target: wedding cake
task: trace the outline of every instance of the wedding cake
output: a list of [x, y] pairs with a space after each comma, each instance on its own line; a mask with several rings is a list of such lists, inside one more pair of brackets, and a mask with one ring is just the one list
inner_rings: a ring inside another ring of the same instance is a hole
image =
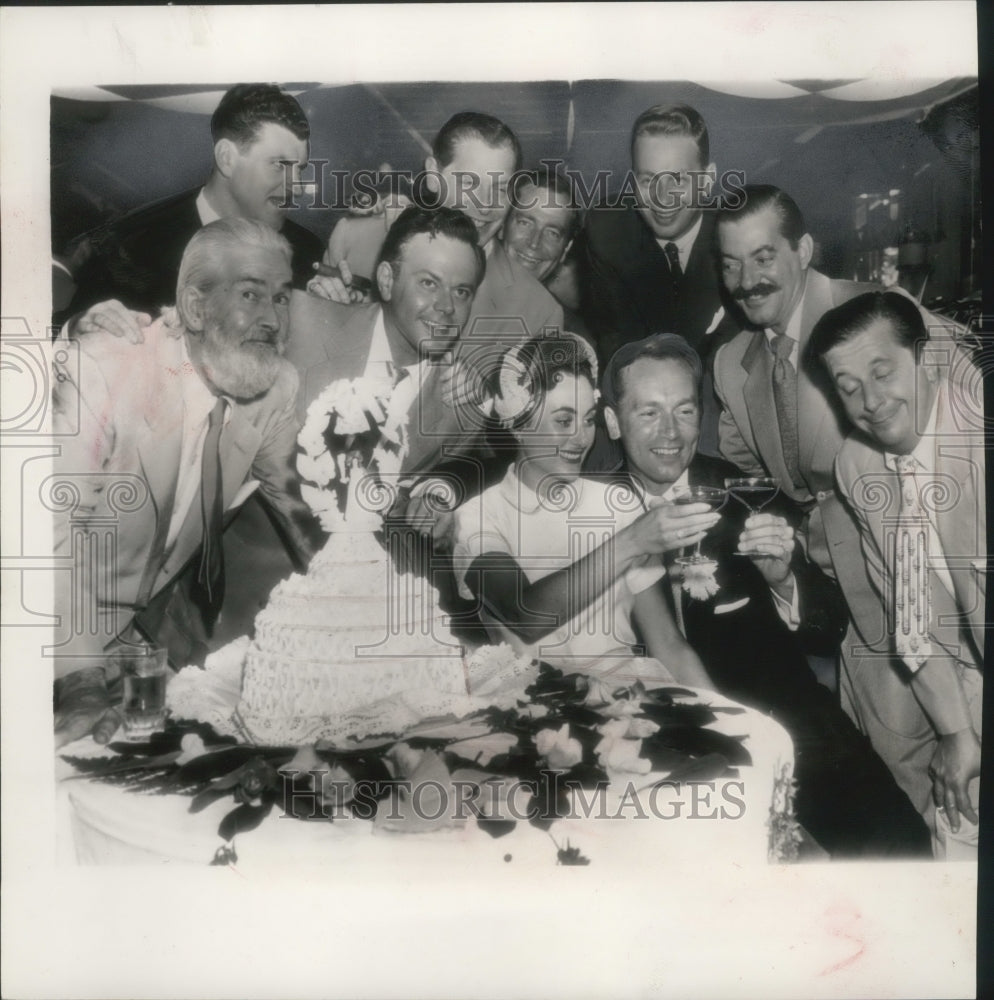
[[404, 730], [427, 717], [464, 714], [500, 699], [501, 691], [521, 693], [533, 673], [530, 662], [510, 655], [497, 658], [484, 652], [466, 658], [438, 607], [438, 590], [413, 573], [401, 573], [371, 532], [341, 532], [334, 533], [304, 575], [295, 574], [274, 589], [269, 602], [257, 617], [254, 638], [245, 656], [238, 722], [255, 742], [271, 745], [296, 745]]
[[[602, 675], [571, 674], [516, 655], [509, 646], [486, 646], [467, 656], [452, 635], [431, 582], [404, 571], [379, 540], [380, 506], [358, 502], [371, 471], [396, 474], [405, 446], [403, 412], [389, 379], [371, 386], [360, 380], [334, 384], [316, 401], [300, 439], [304, 495], [331, 535], [304, 575], [293, 575], [276, 587], [256, 620], [254, 633], [209, 656], [206, 670], [188, 666], [170, 681], [166, 699], [174, 729], [136, 755], [120, 744], [66, 756], [66, 764], [100, 777], [103, 754], [110, 754], [104, 780], [73, 786], [65, 797], [78, 860], [95, 863], [170, 859], [203, 860], [215, 844], [217, 864], [238, 857], [263, 864], [283, 857], [341, 865], [378, 864], [389, 858], [417, 867], [436, 857], [458, 867], [588, 863], [628, 865], [724, 858], [748, 863], [790, 857], [797, 846], [791, 806], [793, 750], [789, 736], [775, 721], [713, 693], [619, 679], [640, 674], [640, 658], [621, 659]], [[271, 813], [296, 814], [294, 801], [334, 822], [285, 824]], [[202, 723], [231, 744], [204, 745]], [[547, 818], [541, 823], [522, 822], [541, 802]], [[130, 795], [148, 786], [158, 795]]]

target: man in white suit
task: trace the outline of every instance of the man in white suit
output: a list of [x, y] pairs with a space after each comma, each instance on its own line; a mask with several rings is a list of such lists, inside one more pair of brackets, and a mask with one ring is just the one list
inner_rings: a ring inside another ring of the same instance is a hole
[[[110, 694], [105, 649], [116, 642], [144, 639], [168, 646], [173, 667], [183, 667], [208, 634], [223, 597], [223, 565], [214, 558], [204, 570], [208, 596], [177, 583], [207, 545], [219, 543], [225, 512], [240, 503], [257, 484], [302, 561], [312, 552], [311, 519], [295, 487], [297, 371], [282, 357], [289, 328], [291, 248], [285, 239], [263, 223], [231, 218], [202, 227], [189, 242], [180, 263], [175, 311], [150, 326], [138, 346], [105, 331], [80, 339], [78, 372], [63, 366], [56, 372], [52, 423], [61, 450], [56, 462], [57, 479], [75, 502], [61, 507], [54, 526], [55, 553], [73, 557], [73, 572], [57, 574], [56, 606], [62, 629], [56, 662], [56, 734], [60, 744], [91, 732], [103, 743], [111, 737], [119, 720]], [[115, 524], [113, 546], [92, 545], [107, 524]]]
[[[955, 341], [931, 339], [916, 304], [896, 292], [863, 294], [826, 314], [813, 331], [808, 347], [810, 359], [821, 362], [855, 431], [846, 439], [836, 461], [837, 484], [857, 517], [872, 582], [887, 615], [889, 646], [885, 651], [905, 664], [908, 686], [927, 716], [930, 728], [907, 741], [907, 756], [923, 765], [920, 784], [932, 777], [932, 799], [940, 815], [932, 818], [939, 830], [958, 834], [963, 818], [976, 825], [979, 783], [985, 612], [986, 517], [984, 421], [978, 393], [983, 378], [968, 354]], [[887, 669], [886, 661], [867, 668]]]

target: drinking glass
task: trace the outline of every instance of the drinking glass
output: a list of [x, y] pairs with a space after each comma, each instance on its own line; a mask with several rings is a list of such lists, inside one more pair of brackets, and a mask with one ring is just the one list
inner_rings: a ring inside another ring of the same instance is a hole
[[[715, 487], [695, 485], [688, 488], [674, 498], [674, 503], [678, 505], [688, 505], [698, 503], [703, 503], [708, 505], [712, 511], [716, 511], [722, 507], [726, 501], [728, 494], [727, 490]], [[695, 545], [693, 553], [689, 556], [682, 556], [674, 561], [681, 566], [692, 565], [711, 562], [707, 557], [701, 554], [701, 538]]]
[[[734, 497], [747, 507], [751, 514], [757, 514], [774, 499], [779, 491], [779, 484], [776, 479], [769, 477], [742, 477], [725, 479], [725, 485], [730, 495]], [[733, 555], [750, 556], [760, 556], [764, 553], [756, 553], [735, 551]]]
[[108, 666], [119, 669], [123, 684], [123, 701], [122, 710], [125, 739], [142, 740], [163, 727], [166, 714], [166, 686], [169, 672], [166, 649], [143, 644], [118, 646], [107, 654]]
[[773, 500], [779, 490], [779, 485], [777, 479], [766, 477], [743, 477], [725, 479], [725, 485], [729, 493], [746, 506], [752, 514], [758, 513]]

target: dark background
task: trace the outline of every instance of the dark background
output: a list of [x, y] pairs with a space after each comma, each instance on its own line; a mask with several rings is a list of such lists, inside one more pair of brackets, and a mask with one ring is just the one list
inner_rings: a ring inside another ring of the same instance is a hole
[[[629, 164], [629, 126], [640, 112], [655, 103], [690, 103], [706, 117], [717, 170], [742, 170], [749, 182], [776, 183], [799, 202], [817, 244], [816, 266], [832, 276], [869, 278], [882, 248], [909, 239], [925, 247], [925, 301], [960, 299], [980, 290], [980, 184], [977, 80], [962, 79], [922, 82], [911, 96], [888, 100], [842, 100], [823, 94], [847, 80], [789, 81], [805, 93], [782, 99], [739, 95], [758, 91], [757, 84], [721, 85], [722, 91], [690, 82], [560, 81], [513, 83], [281, 84], [296, 94], [312, 125], [311, 158], [329, 161], [326, 170], [373, 170], [386, 163], [396, 170], [419, 171], [436, 130], [455, 111], [477, 108], [500, 117], [520, 136], [527, 168], [546, 158], [561, 159], [591, 186], [598, 169], [611, 171], [611, 189], [618, 189]], [[224, 87], [191, 85], [104, 87], [101, 101], [54, 95], [51, 102], [51, 190], [53, 250], [60, 252], [73, 237], [132, 207], [196, 186], [205, 180], [213, 162], [208, 119]], [[326, 240], [341, 210], [300, 210], [292, 216]], [[901, 190], [897, 207], [883, 203], [893, 188]], [[862, 193], [864, 210], [857, 232], [857, 207]]]

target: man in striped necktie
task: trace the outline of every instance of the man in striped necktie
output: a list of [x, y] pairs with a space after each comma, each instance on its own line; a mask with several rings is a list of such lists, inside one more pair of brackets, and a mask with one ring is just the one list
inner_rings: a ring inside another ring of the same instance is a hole
[[[929, 725], [909, 739], [905, 758], [918, 766], [919, 808], [935, 827], [937, 856], [976, 856], [985, 624], [986, 529], [984, 420], [977, 388], [983, 384], [980, 371], [962, 345], [927, 328], [915, 303], [895, 292], [873, 292], [857, 297], [826, 314], [811, 335], [810, 356], [821, 361], [855, 431], [844, 442], [836, 463], [837, 482], [858, 519], [865, 556], [887, 626], [878, 646], [876, 669], [887, 670], [891, 657], [902, 663], [908, 689], [925, 711]], [[870, 703], [863, 710], [886, 717], [890, 705]]]

